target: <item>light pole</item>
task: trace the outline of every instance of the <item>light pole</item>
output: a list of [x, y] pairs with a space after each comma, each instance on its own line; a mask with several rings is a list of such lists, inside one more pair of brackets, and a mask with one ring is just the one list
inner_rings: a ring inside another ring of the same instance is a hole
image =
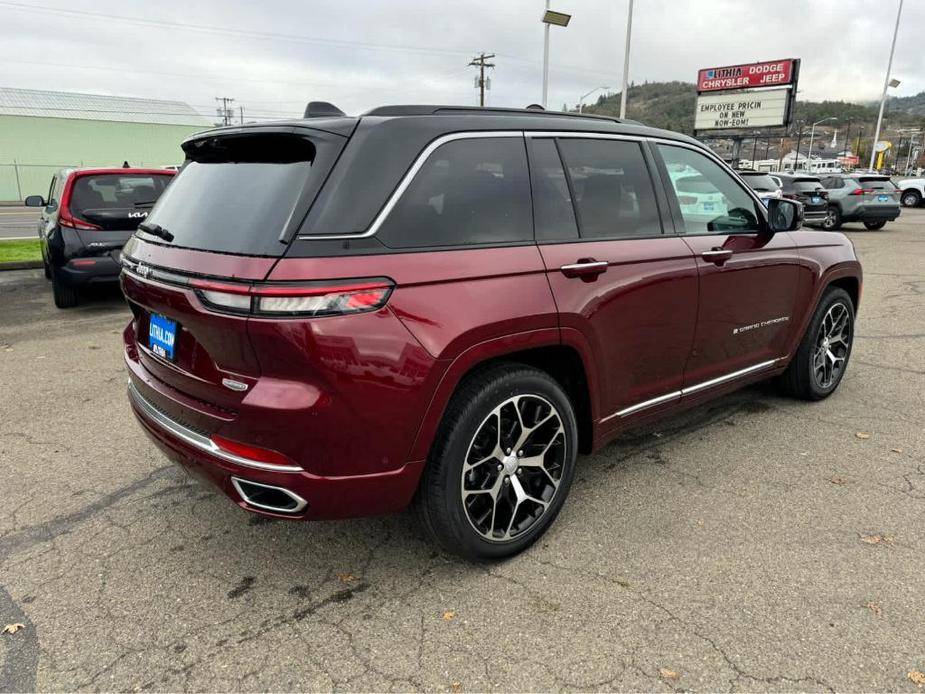
[[895, 48], [903, 5], [903, 0], [899, 0], [896, 23], [894, 30], [886, 75], [881, 100], [878, 118], [871, 150], [871, 156], [869, 166], [869, 170], [873, 171], [876, 154], [876, 147], [878, 142], [888, 88], [899, 86], [899, 81], [891, 78], [890, 76]]
[[591, 90], [580, 97], [579, 104], [579, 113], [583, 113], [583, 104], [585, 99], [589, 96], [597, 91], [610, 89], [610, 86], [599, 86]]
[[542, 105], [544, 109], [547, 107], [548, 89], [549, 57], [549, 46], [550, 26], [553, 25], [567, 27], [572, 16], [567, 14], [554, 11], [550, 9], [550, 0], [546, 0], [545, 5], [545, 11], [541, 21], [545, 24], [544, 35], [543, 74], [542, 97]]
[[631, 33], [633, 10], [633, 0], [629, 0], [626, 34], [624, 64], [621, 96], [620, 119], [626, 118], [626, 109], [628, 82]]
[[829, 117], [813, 123], [811, 129], [811, 133], [808, 152], [806, 161], [810, 174], [812, 171], [811, 154], [813, 145], [814, 135], [814, 130], [815, 126], [821, 123], [834, 120], [838, 120], [838, 117]]

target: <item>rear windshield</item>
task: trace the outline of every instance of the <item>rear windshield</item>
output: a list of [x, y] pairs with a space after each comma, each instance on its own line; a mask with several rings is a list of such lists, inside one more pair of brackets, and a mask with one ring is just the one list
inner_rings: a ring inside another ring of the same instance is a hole
[[133, 210], [149, 206], [158, 200], [172, 179], [172, 175], [146, 174], [99, 174], [78, 177], [74, 182], [68, 207], [70, 212], [76, 216], [82, 216], [87, 212], [102, 210]]
[[[173, 235], [171, 245], [189, 248], [248, 255], [281, 255], [287, 246], [278, 240], [297, 208], [302, 193], [311, 178], [324, 175], [313, 171], [317, 149], [310, 139], [301, 135], [269, 133], [238, 136], [221, 136], [193, 142], [187, 149], [187, 163], [145, 221], [148, 226], [158, 225]], [[162, 238], [150, 237], [156, 243], [166, 243]]]
[[896, 187], [889, 178], [883, 177], [866, 177], [862, 176], [857, 179], [862, 187], [874, 190], [896, 191]]
[[816, 178], [806, 178], [804, 179], [797, 179], [793, 181], [793, 188], [798, 191], [805, 192], [809, 192], [818, 190], [822, 188], [821, 180]]
[[766, 192], [776, 191], [780, 188], [768, 174], [740, 174], [747, 185], [755, 191]]
[[716, 187], [712, 184], [703, 176], [696, 175], [676, 179], [674, 183], [676, 190], [680, 193], [707, 194], [713, 194], [717, 192]]

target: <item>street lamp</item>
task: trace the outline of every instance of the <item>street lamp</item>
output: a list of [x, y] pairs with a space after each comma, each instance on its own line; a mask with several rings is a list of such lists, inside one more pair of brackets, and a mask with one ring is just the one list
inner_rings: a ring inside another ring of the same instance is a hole
[[610, 89], [610, 86], [600, 86], [596, 87], [580, 97], [579, 104], [579, 113], [583, 113], [583, 103], [586, 98], [597, 91]]
[[892, 64], [901, 16], [903, 5], [903, 0], [899, 0], [897, 15], [886, 74], [881, 100], [878, 118], [871, 150], [871, 154], [869, 170], [873, 171], [876, 154], [876, 147], [878, 143], [887, 93], [888, 87], [897, 87], [900, 83], [898, 80], [890, 78], [892, 68]]
[[547, 107], [548, 87], [549, 57], [549, 31], [551, 25], [567, 27], [571, 18], [571, 15], [550, 10], [550, 0], [546, 0], [544, 13], [541, 21], [545, 24], [544, 35], [543, 76], [542, 99], [542, 105], [544, 109]]
[[838, 120], [838, 117], [829, 117], [813, 123], [811, 129], [811, 134], [809, 143], [809, 147], [807, 157], [807, 164], [809, 168], [810, 174], [812, 171], [811, 155], [813, 144], [814, 134], [814, 130], [815, 126], [821, 123], [834, 120]]
[[633, 0], [629, 0], [627, 21], [625, 47], [624, 63], [621, 98], [620, 119], [626, 118], [626, 108], [628, 84], [630, 48], [632, 26], [633, 6]]

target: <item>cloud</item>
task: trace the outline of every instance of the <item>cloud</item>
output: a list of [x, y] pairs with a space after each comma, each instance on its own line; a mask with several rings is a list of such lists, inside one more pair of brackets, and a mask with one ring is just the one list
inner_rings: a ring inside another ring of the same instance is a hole
[[[478, 0], [449, 3], [430, 0], [281, 1], [203, 0], [194, 3], [171, 0], [140, 4], [113, 1], [0, 0], [0, 59], [6, 67], [4, 86], [91, 92], [183, 100], [212, 116], [215, 96], [233, 96], [249, 118], [297, 117], [309, 99], [329, 100], [352, 114], [384, 103], [476, 103], [475, 71], [466, 64], [481, 50], [497, 54], [488, 101], [493, 105], [522, 106], [540, 99], [542, 67], [542, 0]], [[873, 12], [871, 0], [779, 0], [771, 5], [764, 0], [636, 0], [630, 72], [632, 81], [693, 80], [699, 67], [792, 57], [803, 58], [799, 95], [805, 99], [875, 100], [881, 92], [898, 0], [882, 0]], [[600, 85], [618, 90], [622, 73], [627, 0], [555, 0], [553, 8], [574, 14], [569, 28], [551, 28], [550, 107], [576, 103], [580, 94]], [[925, 91], [925, 53], [919, 48], [925, 21], [925, 2], [906, 2], [893, 71], [902, 81], [899, 96]]]

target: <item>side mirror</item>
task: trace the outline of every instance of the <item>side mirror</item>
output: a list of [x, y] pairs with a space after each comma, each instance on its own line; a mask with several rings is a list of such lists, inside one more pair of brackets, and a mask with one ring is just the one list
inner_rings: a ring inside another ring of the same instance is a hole
[[25, 198], [24, 202], [25, 206], [30, 207], [46, 207], [46, 202], [41, 195], [30, 195]]
[[768, 215], [768, 227], [771, 232], [781, 232], [797, 230], [801, 228], [804, 217], [803, 205], [799, 202], [787, 199], [777, 198], [769, 198], [767, 201]]

